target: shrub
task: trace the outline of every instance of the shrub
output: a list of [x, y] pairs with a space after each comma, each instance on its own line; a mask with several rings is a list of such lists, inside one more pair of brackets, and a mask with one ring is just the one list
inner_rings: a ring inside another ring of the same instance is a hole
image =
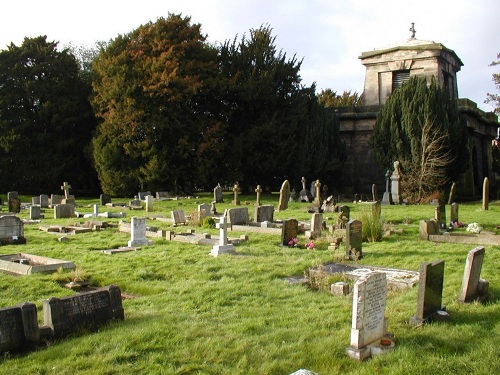
[[203, 220], [202, 224], [202, 228], [211, 229], [217, 228], [216, 227], [216, 225], [215, 220], [211, 217], [205, 217]]
[[362, 223], [362, 235], [363, 241], [368, 242], [377, 242], [382, 239], [383, 231], [383, 221], [380, 214], [371, 209], [369, 210], [365, 210], [361, 212], [360, 220]]

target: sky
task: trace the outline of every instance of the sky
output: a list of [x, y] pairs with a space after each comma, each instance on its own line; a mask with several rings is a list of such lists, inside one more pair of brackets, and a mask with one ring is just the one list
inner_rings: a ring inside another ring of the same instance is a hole
[[365, 68], [358, 59], [361, 53], [403, 42], [410, 38], [409, 28], [414, 21], [417, 39], [433, 41], [455, 51], [464, 64], [457, 76], [459, 97], [473, 99], [482, 110], [493, 111], [491, 105], [483, 103], [487, 93], [498, 93], [492, 79], [492, 73], [499, 72], [500, 68], [488, 66], [500, 52], [500, 2], [496, 0], [270, 0], [90, 0], [79, 2], [64, 0], [26, 0], [2, 2], [0, 9], [0, 51], [12, 43], [20, 47], [25, 37], [47, 36], [48, 41], [56, 41], [62, 47], [70, 44], [92, 46], [98, 41], [107, 41], [128, 33], [142, 25], [173, 13], [191, 17], [191, 22], [199, 24], [208, 41], [215, 44], [238, 38], [263, 25], [272, 27], [276, 47], [290, 57], [296, 56], [302, 62], [300, 73], [304, 86], [316, 83], [317, 92], [328, 88], [340, 94], [345, 90], [359, 93], [363, 91]]

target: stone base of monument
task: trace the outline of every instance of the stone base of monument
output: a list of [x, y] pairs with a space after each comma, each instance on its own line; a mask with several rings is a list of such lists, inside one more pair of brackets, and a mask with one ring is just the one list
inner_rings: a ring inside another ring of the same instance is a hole
[[235, 253], [236, 251], [234, 245], [230, 244], [226, 244], [228, 245], [214, 245], [211, 250], [210, 255], [215, 256], [217, 256], [221, 254], [230, 253], [228, 254]]
[[448, 321], [450, 318], [449, 314], [446, 312], [446, 308], [444, 306], [439, 310], [438, 310], [432, 314], [425, 318], [420, 318], [415, 315], [410, 318], [409, 323], [410, 325], [415, 326], [420, 326], [431, 322]]
[[128, 242], [128, 247], [146, 246], [154, 244], [152, 240], [143, 240], [139, 241], [135, 240], [131, 240], [129, 241]]
[[384, 354], [391, 350], [395, 347], [395, 343], [393, 339], [391, 334], [388, 334], [380, 339], [373, 342], [361, 348], [357, 348], [350, 346], [346, 348], [346, 354], [350, 357], [356, 360], [361, 361], [369, 358], [373, 356]]

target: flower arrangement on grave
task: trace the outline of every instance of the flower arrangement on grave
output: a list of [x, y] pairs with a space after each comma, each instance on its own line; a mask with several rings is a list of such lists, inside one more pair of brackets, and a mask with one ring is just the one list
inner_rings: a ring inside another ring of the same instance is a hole
[[313, 250], [315, 245], [313, 240], [311, 240], [311, 241], [305, 244], [305, 247], [310, 250]]
[[482, 228], [478, 223], [474, 222], [467, 226], [466, 231], [471, 233], [478, 234], [481, 232]]
[[461, 222], [457, 221], [451, 221], [450, 224], [451, 227], [456, 228], [461, 228], [465, 226], [465, 224]]
[[293, 238], [288, 242], [288, 246], [291, 248], [292, 247], [297, 247], [301, 246], [299, 244], [298, 238], [295, 237]]

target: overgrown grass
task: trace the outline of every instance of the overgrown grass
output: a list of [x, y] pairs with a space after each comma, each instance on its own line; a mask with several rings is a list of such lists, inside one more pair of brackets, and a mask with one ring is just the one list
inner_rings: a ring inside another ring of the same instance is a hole
[[[303, 285], [289, 285], [282, 278], [294, 275], [302, 276], [307, 269], [332, 260], [346, 249], [328, 250], [326, 239], [317, 240], [315, 250], [279, 247], [279, 236], [249, 233], [249, 241], [235, 247], [239, 255], [225, 255], [215, 258], [209, 255], [210, 247], [193, 245], [154, 239], [154, 244], [139, 251], [108, 256], [98, 250], [126, 245], [130, 235], [118, 232], [115, 226], [102, 231], [70, 236], [70, 242], [59, 243], [55, 234], [39, 231], [37, 225], [25, 225], [26, 245], [0, 247], [1, 254], [25, 252], [73, 261], [97, 285], [116, 284], [125, 293], [137, 297], [124, 300], [125, 320], [107, 325], [94, 333], [88, 333], [49, 343], [39, 350], [21, 355], [6, 353], [0, 361], [0, 374], [289, 374], [302, 367], [323, 374], [491, 374], [500, 372], [498, 352], [500, 332], [500, 267], [498, 246], [487, 246], [481, 277], [490, 281], [491, 300], [484, 304], [461, 304], [457, 302], [467, 253], [473, 245], [437, 244], [418, 240], [418, 221], [433, 216], [434, 206], [382, 206], [382, 218], [394, 227], [393, 234], [379, 242], [364, 243], [362, 264], [418, 270], [421, 262], [445, 259], [443, 301], [452, 317], [449, 323], [435, 323], [416, 329], [407, 324], [416, 309], [417, 289], [389, 292], [386, 314], [390, 332], [395, 333], [396, 349], [389, 353], [360, 364], [347, 357], [345, 351], [350, 339], [352, 296], [334, 297], [326, 291], [318, 291]], [[41, 324], [42, 301], [52, 296], [59, 297], [74, 294], [71, 290], [62, 287], [53, 275], [12, 276], [0, 273], [1, 308], [27, 301], [36, 303]], [[482, 211], [479, 204], [460, 204], [460, 222], [479, 222], [486, 230], [495, 231], [500, 222], [500, 202], [493, 202], [489, 211]], [[209, 203], [213, 197], [207, 193], [198, 199], [155, 203], [155, 214], [169, 216], [172, 208], [193, 212], [197, 203]], [[274, 213], [276, 218], [310, 220], [306, 203], [291, 203], [288, 210]], [[53, 220], [51, 210], [46, 210], [43, 223], [64, 225], [83, 220]], [[97, 199], [78, 199], [79, 211], [90, 213]], [[187, 228], [170, 228], [167, 223], [149, 219], [147, 224], [164, 229], [183, 230]], [[361, 219], [362, 205], [351, 204], [351, 218]], [[262, 203], [277, 205], [278, 195], [263, 196]], [[127, 222], [133, 216], [154, 216], [144, 211], [127, 211]], [[229, 207], [229, 203], [216, 205], [218, 213]], [[254, 202], [254, 196], [243, 196], [240, 201]], [[100, 211], [120, 211], [124, 209], [100, 207]], [[104, 219], [116, 225], [119, 219]], [[218, 229], [204, 229], [217, 235]], [[19, 216], [26, 218], [29, 214], [24, 211]], [[253, 205], [249, 205], [249, 212], [253, 216]], [[231, 237], [243, 233], [230, 232]], [[228, 192], [226, 202], [232, 201]]]

